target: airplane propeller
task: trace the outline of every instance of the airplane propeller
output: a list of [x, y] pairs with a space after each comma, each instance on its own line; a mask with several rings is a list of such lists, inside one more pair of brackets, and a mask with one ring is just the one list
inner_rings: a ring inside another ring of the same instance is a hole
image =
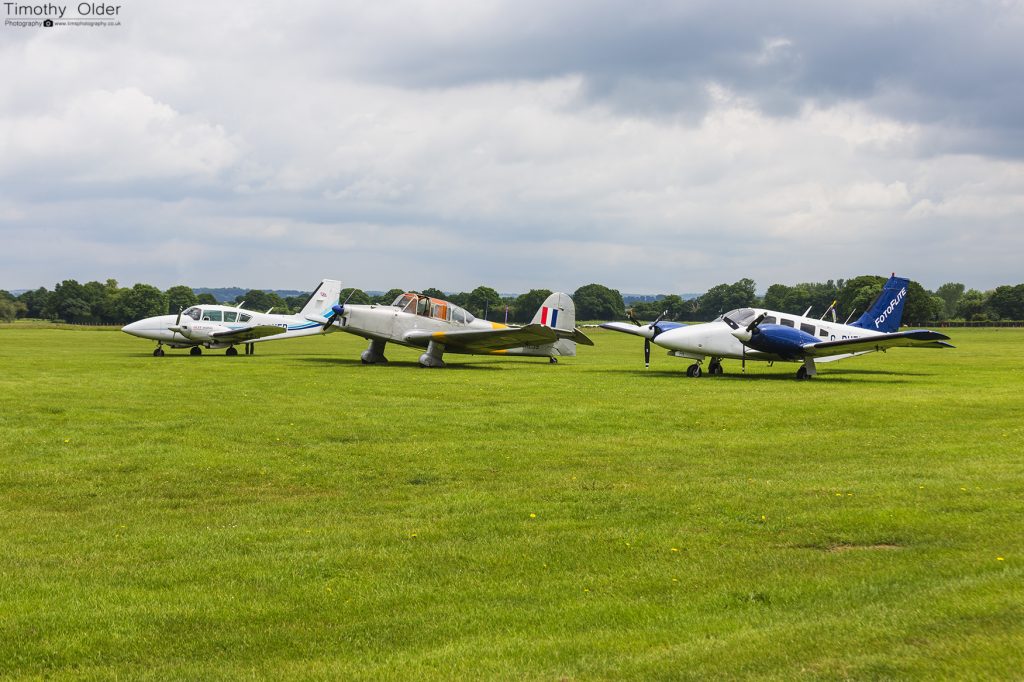
[[657, 325], [659, 323], [667, 316], [668, 312], [666, 309], [662, 314], [655, 319], [648, 327], [648, 328], [653, 330], [654, 332], [650, 338], [645, 338], [644, 343], [645, 368], [649, 368], [651, 347], [651, 341], [659, 332]]
[[753, 335], [758, 332], [758, 326], [768, 314], [765, 311], [758, 316], [749, 324], [741, 330], [741, 326], [727, 316], [723, 316], [723, 321], [733, 330], [731, 334], [744, 344], [750, 341]]
[[179, 309], [174, 326], [170, 327], [169, 326], [169, 330], [176, 333], [181, 333], [184, 337], [184, 334], [181, 329], [181, 319], [182, 315], [183, 307], [179, 306]]
[[755, 334], [759, 333], [758, 327], [767, 315], [767, 312], [763, 312], [742, 330], [738, 324], [727, 316], [723, 316], [723, 320], [732, 330], [733, 336], [740, 340], [742, 348], [741, 355], [741, 368], [745, 373], [746, 351], [748, 344]]
[[327, 319], [322, 328], [322, 332], [326, 332], [330, 326], [344, 314], [344, 308], [353, 295], [356, 289], [353, 287], [343, 303], [339, 304], [335, 304], [332, 309], [336, 314], [332, 317]]

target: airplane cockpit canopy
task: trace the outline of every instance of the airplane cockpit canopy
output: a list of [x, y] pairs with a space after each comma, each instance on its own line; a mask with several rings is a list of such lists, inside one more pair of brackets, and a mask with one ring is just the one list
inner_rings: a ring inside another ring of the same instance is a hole
[[197, 306], [192, 306], [182, 312], [182, 317], [188, 317], [196, 321], [202, 320], [216, 322], [249, 322], [251, 315], [241, 310], [222, 310], [219, 308], [204, 308]]
[[750, 308], [742, 308], [732, 310], [718, 317], [717, 320], [722, 320], [725, 316], [737, 324], [742, 326], [750, 323], [756, 315], [756, 311]]
[[416, 312], [416, 305], [418, 298], [416, 294], [410, 293], [405, 293], [398, 296], [391, 305], [400, 308], [403, 312], [414, 313]]
[[397, 297], [391, 305], [399, 308], [404, 312], [446, 321], [464, 324], [471, 322], [475, 319], [472, 314], [458, 306], [443, 300], [429, 297], [414, 293], [403, 293]]

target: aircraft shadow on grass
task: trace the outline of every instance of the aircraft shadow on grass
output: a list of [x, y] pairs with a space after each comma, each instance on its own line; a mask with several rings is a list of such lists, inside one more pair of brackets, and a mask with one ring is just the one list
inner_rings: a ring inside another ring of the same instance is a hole
[[[890, 385], [896, 383], [910, 383], [902, 377], [918, 377], [933, 376], [932, 374], [919, 372], [913, 373], [901, 372], [897, 375], [889, 371], [864, 369], [858, 370], [846, 369], [842, 370], [833, 370], [821, 375], [822, 379], [831, 383], [873, 383]], [[737, 372], [718, 375], [708, 380], [719, 381], [755, 380], [762, 381], [792, 381], [792, 376], [788, 374], [756, 372]], [[624, 374], [636, 377], [643, 376], [654, 378], [664, 378], [677, 380], [684, 375], [681, 371], [641, 369], [639, 370], [603, 370], [611, 373]], [[866, 378], [856, 379], [858, 375]], [[869, 377], [878, 377], [878, 379], [868, 378]]]
[[[302, 362], [339, 366], [363, 366], [367, 364], [356, 358], [310, 357], [295, 358]], [[464, 362], [464, 363], [446, 364], [446, 371], [494, 371], [502, 369], [497, 363], [481, 363]], [[372, 363], [379, 368], [420, 368], [424, 367], [417, 361], [401, 361], [391, 360], [386, 363]]]

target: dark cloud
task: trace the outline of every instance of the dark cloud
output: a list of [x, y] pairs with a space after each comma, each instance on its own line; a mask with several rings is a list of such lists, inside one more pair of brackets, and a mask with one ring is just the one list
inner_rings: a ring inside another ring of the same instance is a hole
[[535, 3], [508, 3], [468, 24], [462, 32], [438, 18], [408, 31], [397, 12], [392, 25], [379, 17], [372, 46], [358, 33], [368, 28], [348, 14], [318, 16], [315, 31], [354, 40], [357, 48], [339, 61], [315, 55], [318, 64], [334, 64], [348, 76], [405, 87], [450, 88], [488, 82], [582, 76], [588, 101], [624, 112], [698, 120], [709, 108], [704, 92], [707, 83], [718, 83], [755, 102], [762, 111], [777, 116], [794, 116], [807, 101], [825, 105], [846, 101], [865, 102], [880, 114], [911, 122], [953, 124], [974, 130], [980, 147], [986, 149], [986, 127], [1020, 131], [1024, 117], [1024, 11], [1015, 3], [977, 2], [914, 3], [728, 2], [685, 3], [565, 2], [543, 7]]

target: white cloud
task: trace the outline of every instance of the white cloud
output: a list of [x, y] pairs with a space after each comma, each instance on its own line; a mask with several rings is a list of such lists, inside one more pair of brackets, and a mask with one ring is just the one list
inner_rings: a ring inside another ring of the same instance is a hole
[[58, 111], [52, 113], [3, 117], [0, 121], [0, 174], [23, 173], [26, 168], [43, 169], [50, 181], [66, 180], [107, 183], [128, 182], [143, 179], [186, 177], [200, 179], [214, 175], [228, 166], [236, 156], [236, 149], [221, 127], [183, 115], [133, 87], [113, 91], [91, 90], [73, 97]]
[[[8, 190], [0, 212], [0, 231], [12, 247], [0, 255], [1, 287], [39, 286], [68, 277], [297, 288], [314, 272], [368, 288], [428, 285], [457, 290], [485, 283], [505, 291], [537, 287], [570, 289], [595, 280], [628, 291], [692, 291], [750, 275], [761, 285], [891, 271], [906, 257], [908, 274], [933, 285], [955, 278], [980, 287], [1021, 279], [1005, 253], [1020, 252], [1024, 166], [1018, 159], [1020, 74], [1007, 68], [1020, 49], [1004, 38], [1020, 23], [1019, 8], [968, 10], [953, 2], [941, 17], [914, 3], [846, 6], [832, 13], [803, 3], [776, 3], [771, 8], [723, 3], [620, 5], [469, 2], [450, 12], [419, 3], [313, 3], [301, 7], [156, 2], [126, 6], [125, 28], [109, 32], [17, 33], [0, 51], [10, 73], [0, 92], [0, 171]], [[945, 81], [923, 65], [948, 57], [939, 38], [946, 35], [961, 59]], [[54, 241], [76, 247], [39, 260], [40, 244]], [[968, 230], [980, 237], [965, 250], [962, 235]]]

